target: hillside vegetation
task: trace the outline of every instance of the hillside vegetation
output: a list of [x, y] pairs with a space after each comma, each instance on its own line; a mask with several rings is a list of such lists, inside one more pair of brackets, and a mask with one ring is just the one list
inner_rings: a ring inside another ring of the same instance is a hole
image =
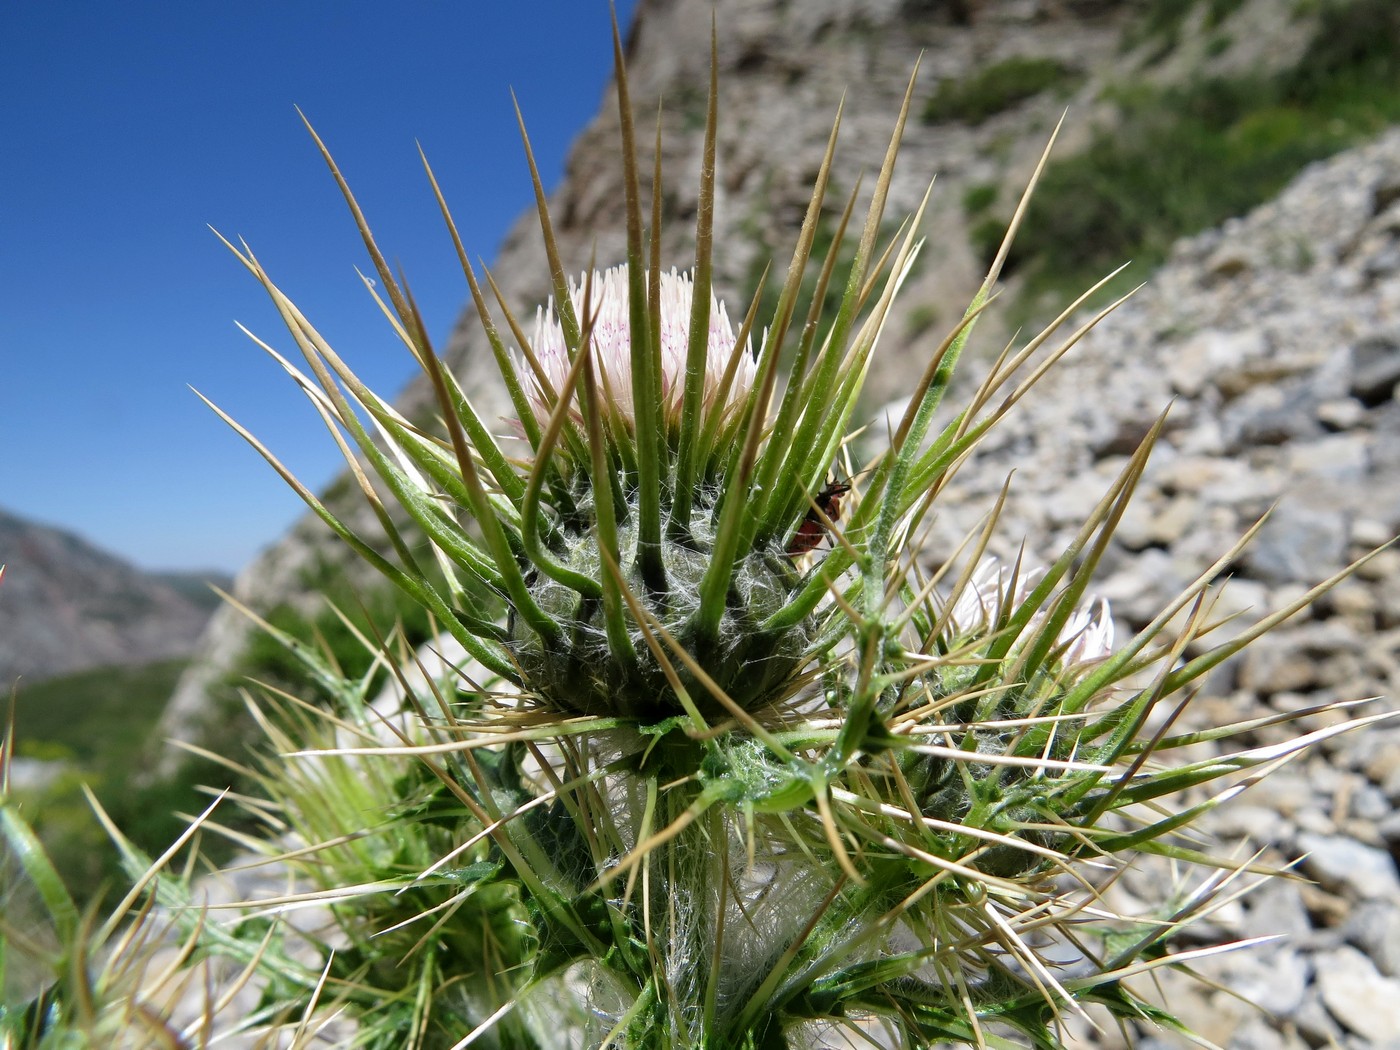
[[[1023, 272], [1031, 299], [1078, 290], [1128, 259], [1133, 261], [1133, 284], [1162, 262], [1174, 241], [1242, 213], [1277, 194], [1303, 166], [1367, 139], [1400, 120], [1400, 7], [1391, 0], [1329, 0], [1292, 5], [1290, 17], [1315, 20], [1311, 42], [1294, 66], [1276, 71], [1212, 76], [1159, 86], [1147, 78], [1105, 86], [1101, 97], [1112, 105], [1112, 117], [1096, 128], [1086, 149], [1051, 160], [1015, 245], [1012, 264]], [[1153, 4], [1124, 39], [1139, 42], [1159, 63], [1171, 53], [1193, 6], [1213, 33], [1206, 52], [1223, 52], [1232, 45], [1226, 15], [1240, 4], [1200, 0]], [[972, 231], [980, 254], [989, 261], [1000, 241], [1008, 215], [989, 206], [998, 195], [986, 188], [965, 202], [976, 220]], [[991, 81], [1002, 66], [992, 66], [976, 78], [978, 98], [1019, 99], [1016, 91]]]

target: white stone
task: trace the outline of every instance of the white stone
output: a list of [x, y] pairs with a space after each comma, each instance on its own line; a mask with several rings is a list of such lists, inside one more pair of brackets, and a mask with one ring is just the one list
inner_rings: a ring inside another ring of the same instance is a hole
[[1197, 396], [1217, 375], [1228, 369], [1238, 369], [1248, 361], [1261, 356], [1265, 348], [1262, 335], [1257, 329], [1228, 332], [1217, 329], [1205, 329], [1169, 352], [1167, 364], [1167, 373], [1173, 389], [1178, 393], [1187, 396]]
[[1400, 911], [1380, 901], [1368, 901], [1362, 903], [1348, 921], [1346, 929], [1348, 939], [1365, 951], [1380, 972], [1389, 977], [1400, 977]]
[[1348, 1030], [1374, 1042], [1400, 1040], [1400, 980], [1383, 977], [1365, 954], [1348, 946], [1319, 955], [1316, 960], [1317, 977], [1323, 1001], [1331, 1015]]
[[1301, 1005], [1307, 983], [1311, 975], [1311, 968], [1301, 954], [1286, 947], [1281, 950], [1234, 953], [1228, 973], [1227, 984], [1232, 991], [1257, 1007], [1270, 1017], [1287, 1018]]
[[1325, 479], [1330, 482], [1352, 485], [1359, 483], [1367, 470], [1369, 442], [1365, 436], [1357, 434], [1336, 434], [1318, 440], [1296, 443], [1289, 446], [1287, 463], [1290, 473], [1303, 477]]
[[1297, 844], [1299, 849], [1308, 853], [1301, 866], [1304, 873], [1313, 878], [1324, 888], [1336, 892], [1343, 892], [1365, 899], [1386, 899], [1400, 903], [1400, 879], [1397, 875], [1395, 863], [1387, 851], [1360, 843], [1345, 837], [1305, 833], [1298, 836]]
[[1339, 430], [1346, 430], [1356, 426], [1365, 418], [1365, 406], [1354, 398], [1348, 397], [1324, 401], [1317, 406], [1316, 415], [1319, 422], [1332, 429]]

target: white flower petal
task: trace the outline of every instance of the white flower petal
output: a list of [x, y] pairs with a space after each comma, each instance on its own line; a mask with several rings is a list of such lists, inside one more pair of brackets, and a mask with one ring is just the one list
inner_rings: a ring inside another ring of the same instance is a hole
[[[608, 395], [612, 411], [628, 425], [635, 421], [632, 387], [632, 358], [627, 269], [625, 265], [593, 274], [589, 311], [593, 314], [592, 343], [600, 383]], [[691, 276], [673, 271], [661, 275], [660, 310], [662, 408], [669, 423], [679, 422], [688, 346], [693, 286]], [[735, 336], [724, 305], [712, 296], [703, 396], [706, 410], [714, 410], [722, 380], [735, 349]], [[557, 392], [569, 370], [569, 355], [552, 298], [547, 308], [538, 309], [532, 345], [545, 379]], [[756, 368], [753, 353], [745, 346], [722, 407], [727, 408], [742, 401], [752, 387]], [[517, 366], [537, 418], [543, 422], [550, 413], [549, 399], [526, 362], [517, 359]], [[570, 282], [570, 298], [582, 323], [587, 275]]]

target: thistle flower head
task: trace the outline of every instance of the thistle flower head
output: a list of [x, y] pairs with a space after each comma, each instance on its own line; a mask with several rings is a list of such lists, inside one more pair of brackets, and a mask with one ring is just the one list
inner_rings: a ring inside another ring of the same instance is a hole
[[[547, 428], [565, 400], [567, 425], [588, 432], [590, 406], [595, 413], [590, 464], [572, 477], [567, 507], [555, 501], [551, 541], [524, 580], [525, 600], [511, 608], [509, 647], [524, 684], [536, 699], [555, 710], [660, 721], [687, 713], [714, 716], [728, 703], [747, 709], [769, 706], [791, 691], [789, 682], [808, 657], [814, 627], [808, 616], [778, 627], [767, 622], [782, 611], [801, 580], [767, 538], [728, 550], [717, 513], [728, 452], [717, 441], [752, 392], [756, 363], [746, 340], [736, 339], [724, 305], [711, 294], [708, 312], [694, 310], [695, 281], [673, 270], [661, 274], [655, 300], [649, 294], [652, 275], [640, 270], [634, 287], [626, 263], [569, 283], [570, 316], [582, 326], [572, 341], [556, 303], [538, 310], [531, 349], [514, 361], [536, 422]], [[716, 556], [727, 558], [727, 598], [716, 601]], [[698, 667], [676, 662], [657, 642], [661, 638], [698, 660]], [[608, 594], [631, 605], [630, 615], [608, 614]], [[619, 480], [598, 464], [615, 458], [626, 464]], [[697, 445], [716, 442], [708, 459], [696, 465]], [[692, 413], [689, 432], [684, 427], [688, 394]], [[690, 457], [669, 455], [679, 441]], [[640, 314], [645, 332], [634, 329], [632, 319]], [[532, 619], [522, 607], [532, 605], [541, 616]], [[640, 311], [635, 296], [645, 296], [648, 310]]]

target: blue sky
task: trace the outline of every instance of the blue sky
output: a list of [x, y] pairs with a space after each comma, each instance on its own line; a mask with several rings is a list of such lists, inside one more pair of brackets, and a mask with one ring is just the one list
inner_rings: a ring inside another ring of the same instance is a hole
[[[517, 92], [547, 184], [558, 181], [568, 145], [598, 108], [611, 68], [609, 25], [605, 0], [403, 0], [393, 5], [357, 0], [243, 0], [239, 3], [140, 0], [112, 3], [5, 3], [0, 16], [0, 340], [0, 508], [68, 529], [146, 568], [236, 570], [301, 514], [301, 504], [264, 463], [187, 388], [197, 388], [245, 424], [313, 486], [325, 485], [338, 470], [338, 454], [317, 418], [272, 362], [234, 327], [238, 320], [284, 352], [291, 349], [265, 296], [207, 228], [247, 240], [270, 273], [374, 388], [397, 392], [414, 370], [355, 276], [367, 260], [337, 192], [293, 108], [300, 105], [333, 151], [390, 259], [403, 265], [435, 340], [444, 341], [468, 294], [416, 153], [421, 141], [446, 194], [469, 252], [490, 261], [509, 223], [532, 199], [509, 92]], [[618, 0], [625, 26], [634, 0]]]

